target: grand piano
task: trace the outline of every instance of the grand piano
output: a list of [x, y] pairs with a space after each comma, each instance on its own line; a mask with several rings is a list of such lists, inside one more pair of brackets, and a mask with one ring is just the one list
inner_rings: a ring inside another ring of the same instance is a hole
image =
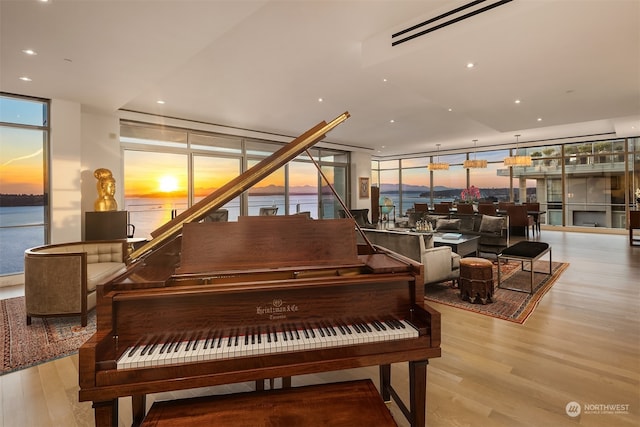
[[[93, 401], [96, 427], [118, 425], [118, 398], [132, 396], [133, 423], [138, 426], [145, 416], [146, 394], [250, 381], [264, 385], [263, 380], [367, 366], [379, 366], [381, 395], [386, 400], [394, 399], [413, 427], [426, 425], [426, 376], [428, 360], [440, 356], [440, 314], [424, 302], [423, 265], [367, 242], [358, 245], [355, 233], [359, 230], [353, 219], [312, 220], [300, 215], [261, 217], [240, 217], [237, 222], [202, 222], [203, 218], [312, 146], [350, 115], [345, 113], [328, 123], [322, 122], [152, 233], [152, 239], [130, 254], [126, 271], [98, 285], [97, 331], [79, 350], [79, 401]], [[406, 405], [391, 384], [391, 363], [408, 362], [409, 401]]]

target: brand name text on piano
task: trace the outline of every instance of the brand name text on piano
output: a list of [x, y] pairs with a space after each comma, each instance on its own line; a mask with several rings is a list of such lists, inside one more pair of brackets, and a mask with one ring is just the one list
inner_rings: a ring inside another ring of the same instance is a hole
[[270, 303], [263, 306], [256, 306], [256, 314], [261, 316], [264, 315], [269, 315], [270, 320], [284, 319], [287, 317], [286, 313], [291, 313], [299, 311], [299, 307], [295, 304], [286, 304], [280, 299], [275, 299]]

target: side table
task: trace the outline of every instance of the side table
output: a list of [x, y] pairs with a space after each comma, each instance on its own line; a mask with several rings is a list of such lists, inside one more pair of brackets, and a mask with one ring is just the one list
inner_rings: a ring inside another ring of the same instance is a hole
[[480, 302], [484, 304], [492, 302], [494, 288], [493, 273], [493, 267], [492, 262], [486, 259], [474, 257], [467, 257], [460, 260], [460, 275], [459, 280], [460, 296], [462, 300], [468, 300], [469, 302], [476, 303]]

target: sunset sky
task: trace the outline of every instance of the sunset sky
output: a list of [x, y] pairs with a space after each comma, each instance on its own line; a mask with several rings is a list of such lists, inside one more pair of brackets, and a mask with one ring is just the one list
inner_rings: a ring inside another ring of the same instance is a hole
[[43, 194], [43, 141], [41, 132], [28, 130], [2, 127], [0, 131], [0, 194]]

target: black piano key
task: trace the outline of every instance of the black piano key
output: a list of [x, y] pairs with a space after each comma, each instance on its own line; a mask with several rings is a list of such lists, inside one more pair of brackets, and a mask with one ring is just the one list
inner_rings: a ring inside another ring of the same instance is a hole
[[183, 335], [180, 335], [175, 344], [173, 352], [178, 352], [180, 347], [181, 347], [182, 341], [185, 336], [185, 334], [181, 334]]
[[329, 329], [332, 334], [332, 335], [337, 336], [337, 333], [334, 327], [332, 326], [334, 325], [329, 325]]
[[223, 343], [224, 337], [224, 335], [222, 331], [218, 331], [216, 334], [217, 340], [217, 348], [221, 348]]
[[295, 339], [297, 340], [301, 339], [300, 338], [299, 332], [296, 326], [294, 325], [292, 325], [292, 329], [295, 335]]
[[356, 332], [356, 333], [360, 333], [362, 332], [360, 328], [356, 322], [355, 321], [352, 325], [352, 326]]
[[209, 331], [207, 334], [205, 341], [203, 345], [203, 349], [205, 349], [205, 350], [209, 348], [209, 345], [213, 346], [215, 340], [215, 336], [212, 330], [209, 330]]
[[197, 351], [197, 349], [199, 342], [205, 335], [205, 333], [203, 332], [201, 332], [197, 334], [193, 345], [193, 351]]
[[365, 328], [367, 332], [371, 333], [372, 331], [371, 327], [369, 326], [368, 322], [364, 322], [363, 325]]
[[189, 338], [185, 347], [185, 351], [190, 351], [194, 341], [194, 335], [190, 335], [190, 338]]
[[318, 329], [321, 336], [321, 337], [325, 337], [325, 333], [324, 328], [321, 324], [317, 324], [317, 329]]
[[390, 320], [386, 320], [385, 323], [391, 330], [395, 330], [396, 329], [394, 325]]
[[303, 332], [305, 336], [305, 338], [309, 339], [310, 337], [310, 335], [306, 327], [307, 326], [303, 326]]
[[153, 343], [149, 349], [147, 354], [150, 356], [154, 353], [158, 346], [159, 339], [156, 339]]
[[138, 348], [139, 348], [142, 342], [142, 339], [139, 339], [137, 343], [132, 347], [127, 356], [129, 357], [133, 357], [133, 356]]
[[234, 346], [238, 346], [239, 340], [239, 330], [236, 330], [234, 340]]
[[346, 332], [342, 325], [339, 323], [337, 324], [338, 328], [342, 335], [346, 335]]

